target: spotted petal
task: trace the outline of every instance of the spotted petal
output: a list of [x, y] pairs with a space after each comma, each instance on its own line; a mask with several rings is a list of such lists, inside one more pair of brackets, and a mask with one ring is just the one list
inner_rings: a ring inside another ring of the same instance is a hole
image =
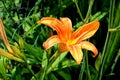
[[81, 47], [84, 49], [86, 49], [93, 52], [94, 54], [93, 58], [94, 57], [98, 54], [98, 51], [96, 47], [91, 43], [87, 41], [83, 41], [79, 44], [83, 45]]
[[61, 42], [60, 41], [60, 40], [58, 36], [57, 35], [53, 35], [55, 36], [52, 36], [49, 38], [48, 39], [45, 43], [44, 41], [43, 47], [46, 49], [48, 49], [54, 45]]
[[94, 21], [88, 24], [86, 24], [80, 27], [74, 32], [72, 36], [73, 36], [73, 39], [77, 39], [78, 43], [81, 42], [81, 41], [91, 37], [92, 36], [93, 36], [98, 29], [100, 24], [98, 21]]
[[81, 47], [81, 45], [73, 45], [75, 46], [70, 46], [69, 49], [72, 56], [75, 60], [77, 63], [77, 64], [81, 64], [79, 63], [81, 62], [83, 57], [83, 53]]

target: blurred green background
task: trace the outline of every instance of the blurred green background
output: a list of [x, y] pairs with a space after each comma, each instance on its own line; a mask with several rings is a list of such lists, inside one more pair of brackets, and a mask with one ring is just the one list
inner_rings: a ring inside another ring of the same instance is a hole
[[[44, 25], [37, 25], [39, 24], [35, 23], [43, 17], [54, 17], [59, 19], [61, 17], [68, 17], [72, 20], [73, 30], [75, 30], [79, 27], [84, 24], [84, 21], [89, 22], [96, 20], [96, 19], [100, 21], [100, 27], [96, 34], [91, 38], [90, 37], [90, 42], [94, 43], [99, 51], [99, 55], [95, 58], [91, 57], [93, 56], [88, 56], [88, 60], [87, 62], [84, 56], [84, 58], [80, 65], [77, 65], [73, 60], [70, 54], [66, 54], [68, 55], [58, 64], [50, 71], [50, 73], [44, 75], [44, 79], [43, 80], [93, 80], [112, 80], [113, 77], [114, 79], [115, 80], [119, 80], [120, 78], [120, 45], [120, 0], [0, 0], [0, 17], [3, 21], [5, 28], [5, 29], [9, 43], [13, 45], [16, 44], [13, 42], [16, 42], [19, 47], [20, 51], [26, 56], [27, 60], [27, 64], [16, 62], [8, 59], [2, 56], [0, 56], [0, 80], [34, 80], [33, 76], [35, 75], [40, 79], [41, 75], [45, 71], [42, 69], [43, 55], [46, 54], [46, 53], [42, 46], [49, 36], [49, 33], [51, 29], [47, 27], [44, 27]], [[52, 55], [54, 54], [58, 46], [54, 46], [50, 51]], [[0, 38], [0, 47], [6, 49], [4, 44]], [[24, 43], [24, 47], [20, 47], [20, 43], [21, 45], [23, 41]], [[53, 33], [56, 34], [55, 30]]]

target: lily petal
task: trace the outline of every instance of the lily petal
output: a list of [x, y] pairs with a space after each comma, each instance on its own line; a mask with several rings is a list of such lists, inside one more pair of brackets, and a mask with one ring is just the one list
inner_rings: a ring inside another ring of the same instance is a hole
[[69, 49], [71, 54], [77, 63], [77, 64], [81, 64], [79, 63], [81, 62], [83, 57], [83, 53], [81, 47], [81, 45], [73, 45], [75, 46], [70, 46]]
[[3, 40], [5, 45], [6, 45], [7, 48], [10, 53], [14, 54], [13, 50], [12, 50], [8, 41], [6, 35], [3, 23], [1, 19], [0, 20], [0, 38], [1, 36]]
[[55, 35], [53, 36], [52, 36], [49, 38], [48, 38], [46, 42], [44, 42], [43, 46], [46, 50], [53, 46], [54, 45], [61, 42], [59, 38], [59, 36]]
[[88, 24], [86, 24], [80, 27], [74, 32], [72, 36], [74, 37], [71, 39], [77, 39], [78, 43], [82, 40], [84, 40], [93, 36], [98, 29], [100, 24], [98, 21], [94, 21]]
[[91, 43], [87, 41], [82, 41], [80, 44], [82, 45], [82, 49], [86, 49], [93, 52], [94, 54], [93, 58], [94, 57], [97, 56], [98, 52], [97, 48]]
[[65, 35], [64, 35], [66, 39], [70, 39], [71, 38], [72, 30], [72, 23], [70, 19], [66, 17], [67, 18], [60, 18], [61, 21], [63, 25], [60, 27], [63, 27], [63, 32], [64, 30]]
[[61, 21], [55, 18], [49, 17], [45, 17], [40, 20], [36, 22], [39, 24], [44, 24], [48, 26], [57, 31], [57, 33], [61, 35], [62, 33], [63, 35], [63, 31], [61, 25], [62, 25]]
[[67, 51], [68, 51], [68, 48], [66, 44], [64, 43], [60, 43], [59, 52], [60, 53]]

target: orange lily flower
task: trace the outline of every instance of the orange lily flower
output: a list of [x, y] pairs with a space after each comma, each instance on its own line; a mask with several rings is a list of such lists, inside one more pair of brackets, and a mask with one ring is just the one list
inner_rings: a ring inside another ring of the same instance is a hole
[[55, 18], [47, 17], [45, 17], [43, 18], [36, 23], [40, 24], [44, 24], [51, 27], [52, 28], [57, 31], [57, 35], [54, 35], [49, 38], [45, 43], [44, 41], [43, 47], [46, 49], [48, 49], [54, 45], [60, 43], [60, 46], [59, 51], [62, 52], [66, 51], [70, 51], [70, 52], [72, 56], [75, 60], [78, 63], [76, 64], [80, 64], [81, 60], [82, 62], [83, 54], [82, 49], [86, 49], [92, 51], [94, 54], [94, 58], [98, 53], [98, 51], [95, 46], [91, 43], [87, 41], [84, 41], [87, 39], [93, 36], [98, 29], [100, 24], [98, 21], [94, 21], [88, 24], [85, 24], [77, 29], [76, 31], [72, 32], [72, 23], [70, 19], [68, 18], [60, 18], [60, 20], [59, 20]]

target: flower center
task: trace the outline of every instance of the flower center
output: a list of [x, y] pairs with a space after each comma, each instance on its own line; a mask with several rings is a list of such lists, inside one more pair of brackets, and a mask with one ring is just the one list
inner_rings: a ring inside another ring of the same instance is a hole
[[77, 39], [73, 39], [75, 40], [69, 40], [66, 42], [70, 45], [73, 45], [77, 43]]

